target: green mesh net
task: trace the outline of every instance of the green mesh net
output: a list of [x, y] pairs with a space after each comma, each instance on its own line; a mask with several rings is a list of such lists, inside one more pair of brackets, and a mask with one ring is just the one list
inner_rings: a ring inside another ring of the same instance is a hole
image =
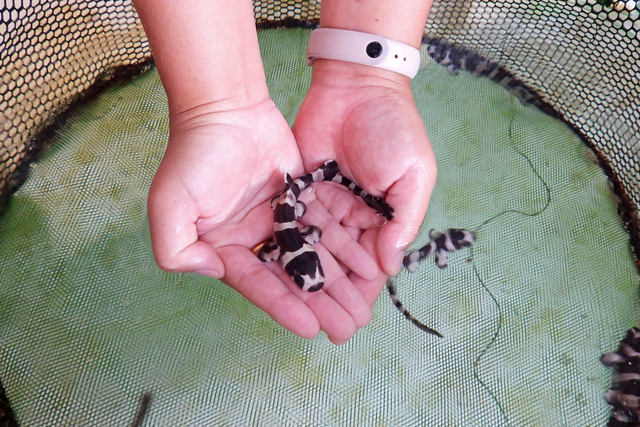
[[[426, 334], [403, 319], [384, 293], [375, 305], [373, 321], [344, 346], [334, 347], [324, 336], [307, 342], [278, 327], [271, 319], [221, 282], [190, 274], [167, 274], [158, 269], [151, 253], [146, 216], [146, 192], [166, 144], [168, 129], [166, 97], [153, 68], [125, 85], [117, 77], [148, 63], [148, 48], [129, 2], [29, 2], [2, 5], [2, 106], [1, 189], [7, 196], [0, 224], [0, 377], [16, 418], [24, 426], [130, 425], [135, 419], [145, 392], [153, 393], [143, 425], [434, 425], [541, 425], [594, 426], [606, 424], [610, 409], [602, 397], [611, 384], [611, 373], [597, 361], [601, 353], [613, 350], [627, 329], [636, 323], [638, 277], [629, 237], [634, 235], [638, 188], [637, 130], [638, 14], [615, 5], [605, 6], [596, 3], [436, 2], [426, 31], [431, 37], [475, 51], [501, 63], [568, 121], [563, 123], [518, 100], [500, 85], [464, 72], [452, 76], [422, 48], [422, 68], [411, 86], [436, 154], [440, 174], [417, 246], [426, 243], [429, 229], [470, 228], [478, 234], [475, 246], [450, 255], [450, 266], [440, 270], [429, 257], [415, 273], [398, 276], [399, 297], [416, 317], [445, 334], [442, 340]], [[308, 30], [280, 29], [259, 31], [271, 96], [291, 123], [309, 85], [311, 70], [303, 64]], [[306, 26], [318, 16], [317, 4], [255, 3], [260, 26]], [[88, 103], [72, 107], [63, 124], [58, 113], [98, 80], [120, 83]], [[80, 49], [68, 34], [82, 34], [93, 42]], [[5, 407], [0, 406], [0, 421], [11, 426]], [[594, 155], [583, 142], [598, 148]]]

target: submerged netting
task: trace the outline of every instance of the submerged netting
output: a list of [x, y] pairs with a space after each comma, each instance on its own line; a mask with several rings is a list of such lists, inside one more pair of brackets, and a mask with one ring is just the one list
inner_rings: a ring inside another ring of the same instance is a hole
[[[626, 10], [617, 3], [435, 2], [426, 32], [431, 39], [481, 54], [497, 62], [540, 96], [597, 150], [594, 157], [567, 126], [525, 104], [495, 83], [463, 72], [454, 77], [428, 57], [428, 45], [422, 48], [423, 67], [411, 86], [438, 159], [439, 178], [418, 244], [426, 242], [428, 228], [464, 227], [477, 232], [477, 245], [450, 256], [450, 266], [441, 270], [428, 258], [415, 273], [398, 276], [398, 292], [410, 311], [445, 335], [442, 341], [426, 335], [401, 318], [384, 294], [375, 306], [373, 322], [346, 345], [336, 349], [322, 337], [307, 343], [278, 328], [269, 318], [219, 282], [197, 276], [164, 274], [153, 263], [146, 222], [146, 190], [163, 152], [168, 130], [166, 99], [154, 70], [99, 96], [91, 104], [74, 108], [64, 124], [58, 114], [99, 81], [118, 81], [149, 63], [148, 49], [130, 2], [42, 2], [2, 3], [2, 52], [0, 190], [6, 198], [24, 181], [0, 220], [0, 377], [22, 425], [125, 425], [133, 421], [145, 391], [153, 392], [146, 425], [604, 425], [609, 413], [603, 394], [610, 385], [610, 373], [597, 362], [636, 321], [638, 276], [610, 186], [613, 182], [625, 224], [635, 233], [640, 189], [638, 167], [638, 9]], [[259, 32], [272, 97], [291, 123], [309, 82], [310, 69], [304, 65], [306, 30], [272, 30]], [[255, 3], [260, 26], [305, 26], [319, 16], [316, 3]], [[26, 181], [28, 164], [41, 152]]]
[[[623, 199], [624, 219], [637, 238], [639, 234], [638, 223], [638, 208], [640, 204], [640, 129], [640, 89], [638, 85], [640, 73], [640, 10], [635, 2], [581, 1], [558, 2], [521, 1], [475, 2], [435, 2], [426, 31], [429, 36], [439, 36], [457, 45], [468, 48], [498, 62], [534, 90], [584, 136], [611, 168], [610, 178], [617, 183], [618, 192]], [[635, 245], [636, 255], [640, 250], [637, 239]]]

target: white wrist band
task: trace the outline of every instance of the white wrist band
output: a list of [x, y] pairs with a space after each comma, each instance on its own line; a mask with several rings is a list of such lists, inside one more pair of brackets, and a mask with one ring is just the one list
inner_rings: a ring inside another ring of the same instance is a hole
[[372, 66], [396, 72], [412, 78], [417, 74], [420, 64], [420, 54], [418, 50], [406, 44], [384, 38], [376, 35], [341, 29], [320, 28], [313, 31], [310, 36], [307, 51], [307, 65], [312, 66], [315, 59], [330, 59]]

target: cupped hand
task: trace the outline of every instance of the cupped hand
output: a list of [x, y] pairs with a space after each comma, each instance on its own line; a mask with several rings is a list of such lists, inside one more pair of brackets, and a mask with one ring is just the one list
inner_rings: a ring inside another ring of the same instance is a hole
[[343, 174], [354, 180], [369, 193], [384, 198], [395, 210], [395, 217], [382, 227], [375, 225], [373, 219], [366, 225], [356, 223], [353, 218], [372, 217], [373, 211], [362, 203], [357, 205], [357, 211], [346, 212], [343, 204], [335, 202], [345, 198], [345, 191], [330, 183], [317, 188], [317, 198], [328, 211], [324, 215], [334, 217], [370, 254], [380, 265], [379, 275], [374, 279], [367, 279], [348, 273], [371, 307], [377, 298], [388, 275], [396, 275], [400, 270], [403, 255], [407, 247], [416, 237], [425, 215], [436, 176], [436, 164], [427, 133], [412, 96], [409, 79], [394, 72], [361, 65], [329, 60], [316, 60], [311, 86], [297, 116], [293, 129], [305, 167], [309, 169], [326, 158], [336, 159]]
[[[323, 242], [316, 247], [324, 267], [326, 283], [321, 292], [309, 293], [301, 291], [284, 272], [279, 263], [261, 263], [250, 249], [273, 235], [273, 213], [270, 206], [271, 197], [284, 190], [283, 175], [287, 172], [294, 176], [302, 175], [303, 167], [298, 147], [289, 127], [273, 102], [268, 98], [247, 106], [222, 109], [218, 104], [206, 105], [172, 116], [169, 142], [163, 159], [151, 185], [148, 202], [149, 219], [153, 251], [159, 266], [164, 270], [176, 272], [193, 272], [221, 279], [293, 333], [306, 338], [312, 338], [322, 329], [333, 343], [344, 343], [361, 327], [368, 323], [371, 313], [368, 302], [341, 269], [341, 265], [350, 265], [352, 270], [370, 279], [377, 275], [377, 266], [364, 249], [355, 243], [348, 233], [327, 218], [319, 226], [324, 229]], [[313, 199], [313, 194], [307, 194], [309, 215], [320, 221], [324, 213]], [[348, 257], [341, 259], [341, 253], [349, 253]], [[337, 254], [338, 263], [332, 254]]]

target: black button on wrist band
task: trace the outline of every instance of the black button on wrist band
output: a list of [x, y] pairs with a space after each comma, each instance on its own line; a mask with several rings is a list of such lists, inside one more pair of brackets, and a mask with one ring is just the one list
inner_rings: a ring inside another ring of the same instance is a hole
[[382, 45], [379, 43], [374, 41], [374, 42], [369, 43], [366, 48], [366, 52], [368, 56], [372, 58], [376, 58], [380, 56], [383, 50]]

